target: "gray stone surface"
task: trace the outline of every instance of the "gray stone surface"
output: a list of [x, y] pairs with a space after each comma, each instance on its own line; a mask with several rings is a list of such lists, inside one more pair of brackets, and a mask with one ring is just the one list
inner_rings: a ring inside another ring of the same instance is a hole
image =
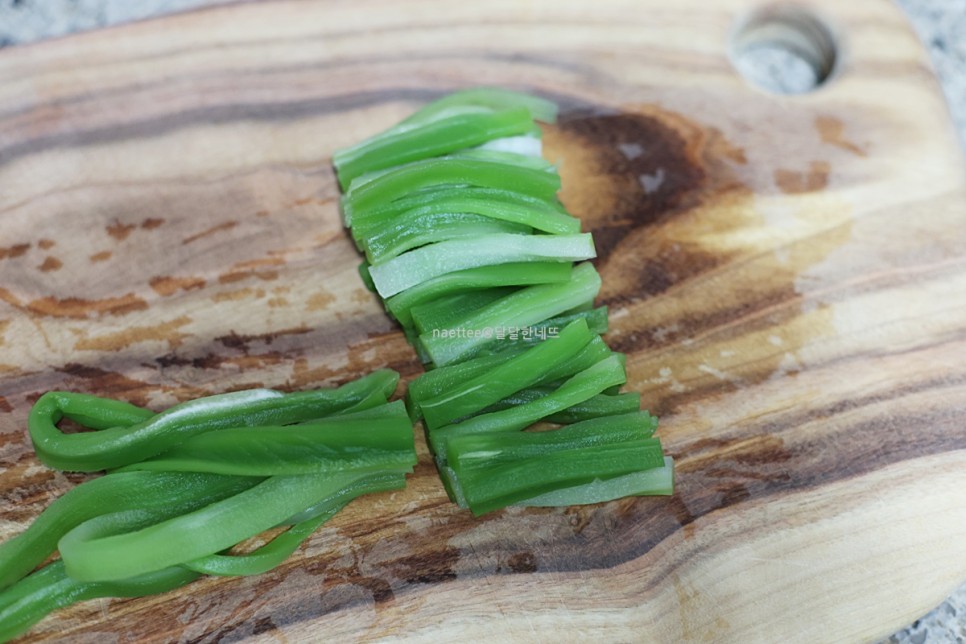
[[[76, 32], [214, 4], [223, 4], [227, 0], [0, 0], [0, 47], [26, 43]], [[929, 52], [959, 132], [962, 144], [966, 145], [966, 0], [898, 0]], [[966, 644], [966, 583], [937, 608], [908, 627], [884, 640], [880, 644]], [[801, 91], [803, 83], [808, 84], [811, 70], [801, 67], [801, 61], [780, 52], [773, 52], [757, 63], [751, 62], [745, 72], [764, 79], [771, 77], [779, 91]]]

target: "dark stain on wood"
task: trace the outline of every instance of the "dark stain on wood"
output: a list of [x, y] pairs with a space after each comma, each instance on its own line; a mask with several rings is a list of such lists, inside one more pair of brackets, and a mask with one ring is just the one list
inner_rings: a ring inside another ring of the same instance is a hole
[[164, 296], [169, 296], [179, 291], [185, 291], [201, 289], [206, 285], [206, 279], [199, 277], [185, 277], [163, 276], [156, 276], [149, 280], [150, 287], [158, 294]]
[[61, 298], [50, 296], [35, 299], [28, 302], [23, 302], [7, 289], [0, 288], [0, 299], [8, 304], [33, 316], [44, 317], [81, 319], [106, 315], [121, 316], [136, 311], [146, 310], [148, 306], [147, 302], [137, 295], [130, 293], [120, 296], [91, 300], [73, 297]]
[[117, 241], [124, 241], [137, 226], [134, 224], [124, 224], [117, 220], [115, 220], [106, 226], [107, 233]]
[[25, 254], [30, 248], [32, 244], [26, 243], [22, 243], [7, 247], [0, 247], [0, 260], [17, 258]]
[[812, 161], [806, 171], [798, 171], [781, 168], [774, 170], [774, 181], [781, 191], [787, 194], [797, 194], [822, 190], [827, 186], [830, 166], [826, 161]]
[[44, 259], [43, 263], [38, 266], [38, 269], [43, 272], [49, 272], [59, 270], [63, 265], [61, 261], [57, 258], [53, 256], [48, 256]]
[[56, 371], [83, 382], [83, 390], [88, 391], [102, 397], [117, 398], [142, 406], [146, 405], [151, 394], [159, 390], [156, 384], [130, 378], [122, 373], [106, 370], [98, 366], [78, 363], [69, 363], [56, 368]]

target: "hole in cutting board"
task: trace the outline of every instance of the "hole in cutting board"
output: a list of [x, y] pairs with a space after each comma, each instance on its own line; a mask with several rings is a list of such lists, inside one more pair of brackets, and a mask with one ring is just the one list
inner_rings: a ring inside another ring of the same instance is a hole
[[836, 43], [831, 31], [825, 24], [809, 11], [800, 7], [785, 5], [775, 5], [759, 9], [740, 21], [731, 39], [729, 54], [733, 65], [746, 80], [767, 91], [778, 94], [801, 94], [816, 90], [830, 78], [836, 67], [838, 57]]

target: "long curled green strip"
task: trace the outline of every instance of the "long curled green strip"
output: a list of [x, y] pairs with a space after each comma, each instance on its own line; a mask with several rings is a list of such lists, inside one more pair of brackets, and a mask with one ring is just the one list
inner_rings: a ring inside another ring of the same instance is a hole
[[[43, 460], [71, 470], [116, 469], [103, 476], [78, 485], [53, 502], [24, 532], [0, 545], [0, 641], [16, 636], [53, 610], [90, 597], [149, 595], [182, 586], [201, 575], [257, 575], [279, 565], [319, 526], [359, 495], [402, 488], [416, 461], [411, 423], [403, 402], [387, 403], [399, 380], [398, 373], [384, 369], [337, 389], [285, 394], [266, 389], [218, 395], [179, 405], [158, 414], [129, 404], [82, 394], [51, 392], [41, 397], [30, 414], [29, 429]], [[290, 526], [272, 540], [251, 552], [234, 553], [239, 544], [274, 526]], [[93, 431], [65, 434], [55, 424], [66, 417]], [[62, 558], [24, 577], [57, 550]]]
[[[321, 390], [286, 394], [268, 389], [256, 389], [210, 396], [176, 405], [157, 415], [143, 416], [132, 424], [107, 424], [113, 416], [127, 414], [126, 419], [136, 416], [135, 407], [86, 395], [63, 392], [48, 392], [39, 399], [30, 412], [28, 426], [35, 449], [42, 462], [57, 469], [90, 472], [115, 468], [152, 457], [192, 436], [215, 430], [245, 426], [282, 425], [320, 418], [340, 411], [363, 400], [373, 392], [387, 392], [382, 400], [392, 393], [398, 381], [398, 373], [382, 370], [334, 390]], [[99, 431], [68, 434], [61, 432], [56, 425], [64, 417]]]
[[109, 512], [129, 511], [137, 509], [179, 513], [188, 512], [236, 494], [260, 482], [261, 478], [228, 476], [209, 474], [156, 472], [128, 472], [109, 475], [80, 484], [57, 499], [22, 533], [0, 545], [0, 590], [15, 582], [49, 557], [57, 548], [57, 544], [64, 535], [85, 522]]
[[135, 578], [109, 582], [80, 582], [67, 575], [63, 562], [56, 561], [27, 577], [0, 595], [0, 641], [6, 641], [22, 634], [52, 611], [80, 601], [102, 597], [138, 597], [166, 592], [179, 588], [198, 578], [201, 574], [178, 566], [155, 572]]

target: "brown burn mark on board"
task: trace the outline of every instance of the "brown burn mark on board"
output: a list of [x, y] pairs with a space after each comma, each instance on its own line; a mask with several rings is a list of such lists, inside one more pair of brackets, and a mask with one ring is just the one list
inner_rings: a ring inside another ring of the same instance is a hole
[[148, 218], [141, 222], [140, 227], [146, 230], [152, 230], [157, 228], [164, 224], [165, 220], [161, 218]]
[[704, 230], [705, 234], [741, 224], [751, 207], [752, 191], [739, 179], [736, 169], [748, 164], [744, 150], [727, 140], [719, 130], [652, 106], [644, 106], [631, 113], [562, 115], [559, 124], [545, 129], [543, 154], [552, 161], [561, 161], [562, 201], [594, 236], [598, 254], [597, 264], [605, 278], [601, 298], [606, 304], [661, 294], [728, 261], [732, 256], [721, 249], [708, 249], [681, 232]]
[[205, 278], [193, 277], [156, 276], [149, 280], [150, 287], [157, 293], [162, 296], [169, 296], [179, 291], [186, 291], [200, 289], [204, 287], [206, 283]]
[[798, 194], [823, 190], [827, 186], [830, 169], [830, 165], [824, 161], [812, 161], [806, 171], [798, 171], [781, 168], [774, 170], [774, 181], [781, 191], [787, 194]]
[[113, 255], [112, 251], [106, 250], [91, 254], [88, 259], [92, 263], [96, 263], [108, 260]]
[[58, 298], [51, 296], [44, 297], [25, 302], [6, 289], [0, 287], [0, 300], [20, 310], [37, 317], [45, 317], [83, 319], [105, 315], [121, 316], [133, 312], [147, 309], [149, 304], [144, 300], [131, 292], [121, 296], [90, 300], [76, 297]]
[[126, 239], [137, 226], [134, 224], [124, 224], [116, 219], [105, 227], [106, 232], [113, 238], [118, 241], [122, 241]]
[[825, 115], [816, 117], [815, 122], [815, 127], [822, 141], [823, 142], [840, 148], [859, 156], [866, 156], [866, 152], [860, 146], [846, 138], [844, 134], [844, 125], [842, 121], [835, 117]]
[[62, 262], [57, 258], [53, 256], [47, 256], [43, 262], [37, 267], [40, 271], [45, 272], [50, 272], [58, 270], [63, 266]]
[[13, 407], [7, 400], [5, 396], [0, 396], [0, 413], [9, 413], [13, 411]]
[[330, 304], [336, 300], [336, 296], [326, 290], [321, 290], [312, 294], [306, 301], [306, 311], [313, 312], [325, 310]]
[[7, 247], [0, 247], [0, 260], [7, 259], [13, 259], [24, 255], [30, 248], [32, 244], [26, 243], [20, 243], [22, 244], [17, 244]]
[[44, 250], [48, 250], [57, 244], [54, 240], [44, 238], [39, 240], [37, 245], [40, 249]]
[[278, 270], [271, 270], [271, 268], [285, 265], [285, 260], [280, 257], [271, 257], [239, 262], [235, 264], [227, 271], [218, 276], [219, 283], [224, 284], [240, 281], [250, 277], [254, 277], [258, 279], [268, 281], [277, 279], [279, 275]]
[[171, 349], [179, 347], [188, 336], [178, 330], [191, 323], [192, 319], [186, 316], [182, 316], [175, 319], [150, 326], [130, 327], [118, 332], [103, 334], [92, 337], [85, 337], [77, 341], [74, 346], [74, 350], [111, 351], [117, 351], [137, 343], [155, 341], [166, 342]]
[[[650, 112], [562, 116], [559, 123], [545, 131], [545, 156], [552, 161], [562, 160], [560, 171], [563, 188], [560, 196], [567, 208], [593, 232], [599, 256], [605, 260], [634, 230], [653, 225], [696, 204], [709, 181], [707, 150], [709, 137], [716, 136], [723, 141], [723, 137], [669, 112], [651, 110]], [[744, 163], [744, 151], [724, 142], [727, 157], [734, 163]]]
[[238, 225], [238, 221], [227, 221], [211, 227], [200, 232], [182, 239], [182, 245], [186, 245], [203, 238], [222, 231], [230, 230]]
[[140, 406], [146, 406], [149, 400], [150, 395], [158, 391], [157, 385], [128, 377], [122, 373], [106, 370], [96, 366], [77, 363], [68, 363], [62, 366], [54, 368], [55, 370], [66, 375], [84, 381], [83, 389], [102, 397], [119, 398]]

